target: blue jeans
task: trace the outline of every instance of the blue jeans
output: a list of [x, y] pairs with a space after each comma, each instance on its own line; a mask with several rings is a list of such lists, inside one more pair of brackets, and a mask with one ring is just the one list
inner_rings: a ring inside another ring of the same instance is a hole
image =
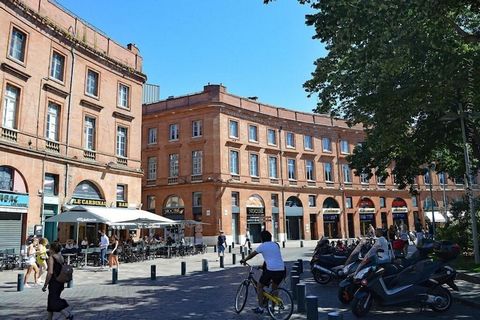
[[218, 249], [218, 254], [219, 256], [223, 256], [224, 254], [225, 249], [224, 245], [217, 245]]
[[101, 266], [105, 266], [106, 262], [108, 262], [106, 258], [106, 253], [107, 249], [106, 248], [102, 248], [100, 252], [100, 264]]

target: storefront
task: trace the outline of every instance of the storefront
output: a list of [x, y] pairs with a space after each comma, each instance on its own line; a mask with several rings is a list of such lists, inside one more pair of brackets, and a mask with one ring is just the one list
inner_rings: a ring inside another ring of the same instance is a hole
[[285, 209], [287, 233], [287, 239], [292, 240], [298, 240], [303, 239], [303, 207], [302, 203], [299, 198], [294, 196], [290, 196], [287, 200], [285, 204]]
[[405, 229], [402, 231], [407, 231], [408, 227], [408, 208], [406, 202], [401, 198], [395, 198], [392, 203], [392, 214], [394, 225], [396, 225], [399, 230]]
[[376, 228], [375, 219], [375, 214], [376, 210], [373, 201], [369, 198], [364, 197], [360, 199], [358, 207], [359, 207], [360, 225], [360, 229], [361, 235], [365, 236], [368, 235], [369, 227], [371, 225]]
[[330, 197], [325, 199], [323, 203], [322, 210], [323, 221], [324, 235], [329, 238], [341, 238], [340, 231], [340, 215], [341, 211], [338, 202]]
[[250, 236], [250, 241], [256, 243], [261, 242], [260, 235], [261, 231], [265, 229], [265, 211], [264, 202], [262, 198], [258, 195], [253, 195], [248, 198], [246, 205], [247, 227], [248, 232]]
[[[185, 220], [185, 207], [184, 202], [182, 198], [176, 195], [171, 195], [165, 200], [162, 211], [164, 217], [173, 220], [180, 221]], [[166, 238], [171, 237], [174, 241], [178, 242], [185, 237], [184, 228], [180, 225], [171, 225], [173, 226], [166, 227], [164, 237]]]

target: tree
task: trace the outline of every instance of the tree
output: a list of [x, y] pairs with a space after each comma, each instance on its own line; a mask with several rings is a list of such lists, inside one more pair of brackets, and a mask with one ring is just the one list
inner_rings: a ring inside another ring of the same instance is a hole
[[325, 113], [344, 118], [350, 125], [363, 124], [366, 134], [365, 142], [355, 149], [349, 160], [358, 174], [379, 172], [385, 175], [387, 167], [392, 166], [397, 180], [403, 187], [414, 184], [414, 178], [421, 173], [420, 166], [431, 161], [437, 161], [437, 171], [447, 171], [452, 176], [463, 176], [465, 169], [463, 158], [463, 146], [459, 121], [443, 122], [442, 117], [448, 113], [458, 113], [460, 103], [466, 112], [467, 135], [476, 169], [480, 158], [480, 120], [471, 117], [480, 110], [480, 67], [480, 1], [474, 0], [298, 0], [303, 4], [308, 4], [314, 9], [314, 13], [306, 16], [306, 23], [315, 27], [316, 34], [313, 38], [323, 42], [328, 52], [327, 56], [318, 58], [315, 62], [316, 69], [304, 86], [309, 95], [318, 95], [319, 101], [316, 112]]

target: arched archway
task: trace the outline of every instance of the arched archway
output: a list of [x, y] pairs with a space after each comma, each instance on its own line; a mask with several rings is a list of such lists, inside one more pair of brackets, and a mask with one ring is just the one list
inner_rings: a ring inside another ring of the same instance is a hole
[[331, 238], [340, 238], [341, 236], [339, 232], [340, 214], [341, 210], [339, 204], [335, 199], [331, 197], [327, 197], [324, 201], [322, 205], [322, 212], [323, 222], [324, 236]]
[[20, 171], [13, 167], [9, 166], [0, 166], [0, 191], [10, 191], [20, 193], [28, 193], [28, 186], [26, 180]]
[[394, 224], [398, 226], [400, 230], [406, 231], [407, 228], [408, 230], [408, 209], [406, 201], [404, 199], [397, 197], [392, 202], [392, 212], [393, 220]]
[[249, 236], [251, 241], [256, 242], [261, 242], [260, 233], [265, 227], [265, 207], [263, 198], [257, 194], [253, 194], [248, 198], [246, 203], [247, 219], [247, 237]]
[[83, 180], [76, 186], [73, 192], [72, 199], [72, 204], [77, 205], [89, 205], [104, 206], [106, 205], [105, 198], [101, 189], [97, 184], [89, 180]]
[[185, 215], [185, 207], [183, 199], [180, 196], [176, 195], [169, 195], [165, 200], [163, 206], [163, 215], [173, 220], [184, 220], [185, 218], [184, 213]]
[[290, 196], [285, 203], [285, 209], [287, 233], [287, 238], [291, 240], [298, 240], [304, 238], [303, 231], [303, 205], [301, 201], [298, 197], [294, 196]]
[[361, 197], [358, 203], [358, 209], [360, 221], [360, 230], [362, 235], [368, 235], [369, 225], [376, 226], [375, 217], [375, 213], [376, 211], [374, 203], [370, 198], [366, 197]]

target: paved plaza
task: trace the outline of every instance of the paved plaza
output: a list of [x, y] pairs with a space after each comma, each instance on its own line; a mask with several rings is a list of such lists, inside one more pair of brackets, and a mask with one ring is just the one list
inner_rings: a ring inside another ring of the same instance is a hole
[[[117, 284], [112, 284], [112, 274], [110, 270], [91, 267], [74, 270], [74, 288], [65, 288], [63, 295], [72, 306], [76, 319], [164, 319], [168, 320], [181, 319], [268, 319], [268, 315], [258, 316], [253, 314], [250, 309], [256, 306], [255, 296], [251, 295], [244, 311], [240, 314], [235, 313], [233, 307], [234, 296], [239, 283], [246, 276], [247, 268], [238, 265], [240, 258], [237, 253], [237, 264], [232, 266], [231, 255], [227, 253], [225, 257], [225, 268], [221, 270], [215, 253], [211, 252], [202, 255], [197, 255], [184, 258], [161, 259], [120, 265]], [[17, 292], [16, 287], [17, 274], [24, 271], [0, 271], [0, 300], [2, 304], [0, 311], [0, 319], [47, 319], [46, 304], [47, 293], [43, 293], [40, 287]], [[428, 310], [419, 312], [419, 308], [377, 308], [366, 319], [403, 319], [407, 316], [412, 319], [480, 319], [480, 310], [455, 301], [451, 310], [445, 314], [438, 314]], [[355, 318], [348, 309], [340, 305], [336, 298], [337, 287], [335, 282], [323, 287], [314, 282], [308, 269], [308, 263], [305, 263], [305, 271], [302, 276], [307, 288], [307, 293], [319, 296], [319, 319], [327, 319], [327, 312], [341, 310], [345, 320]], [[299, 258], [309, 261], [313, 248], [313, 242], [304, 248], [300, 248], [297, 241], [296, 245], [289, 243], [283, 251], [283, 255], [290, 265]], [[150, 280], [150, 267], [154, 263], [157, 267], [157, 281]], [[209, 272], [202, 272], [202, 259], [209, 259]], [[181, 275], [181, 261], [186, 261], [187, 271], [186, 276]], [[295, 314], [291, 319], [306, 319], [305, 315]], [[262, 258], [255, 258], [259, 265]]]

